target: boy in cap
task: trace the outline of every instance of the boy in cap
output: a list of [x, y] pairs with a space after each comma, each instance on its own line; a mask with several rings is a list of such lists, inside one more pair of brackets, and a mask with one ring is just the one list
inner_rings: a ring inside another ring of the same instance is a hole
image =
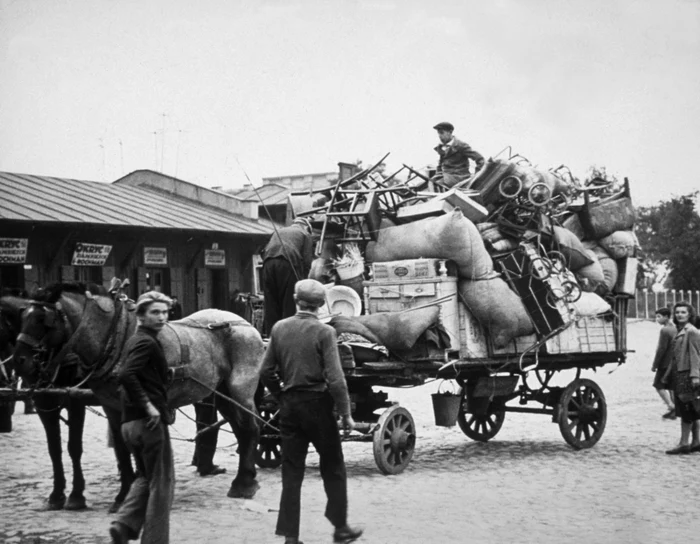
[[142, 542], [152, 544], [167, 544], [169, 540], [169, 520], [174, 488], [174, 463], [168, 428], [170, 421], [167, 399], [168, 365], [161, 345], [157, 338], [159, 332], [167, 322], [171, 299], [160, 292], [150, 291], [141, 295], [136, 302], [136, 312], [139, 327], [126, 344], [126, 359], [118, 371], [117, 377], [121, 387], [122, 421], [121, 432], [127, 446], [134, 457], [137, 467], [137, 477], [132, 484], [115, 520], [109, 529], [113, 544], [124, 544], [137, 537], [142, 530]]
[[444, 186], [451, 187], [464, 180], [470, 176], [470, 169], [469, 160], [474, 161], [476, 165], [475, 172], [477, 172], [483, 167], [484, 159], [482, 155], [473, 149], [466, 143], [453, 136], [454, 126], [448, 122], [441, 122], [433, 127], [437, 132], [441, 143], [434, 148], [440, 158], [436, 173], [432, 180], [441, 181]]
[[318, 312], [325, 302], [325, 288], [317, 280], [305, 279], [296, 283], [294, 293], [297, 311], [294, 316], [280, 321], [273, 326], [264, 359], [261, 378], [272, 394], [278, 395], [280, 403], [280, 430], [282, 446], [282, 489], [276, 534], [285, 537], [285, 544], [299, 544], [300, 509], [301, 491], [309, 443], [313, 444], [320, 457], [320, 469], [327, 497], [326, 516], [335, 528], [333, 535], [334, 542], [351, 542], [362, 536], [362, 530], [347, 526], [347, 478], [339, 431], [334, 412], [334, 405], [342, 419], [344, 429], [351, 430], [354, 426], [348, 392], [339, 358], [335, 329], [318, 321]]

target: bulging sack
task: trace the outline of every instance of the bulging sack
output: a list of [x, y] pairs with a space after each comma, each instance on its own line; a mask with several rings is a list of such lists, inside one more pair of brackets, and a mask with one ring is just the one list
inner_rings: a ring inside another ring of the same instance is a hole
[[602, 269], [604, 277], [604, 281], [608, 291], [611, 291], [617, 283], [618, 279], [618, 267], [617, 263], [604, 248], [597, 244], [593, 244], [591, 248], [597, 257]]
[[428, 258], [451, 259], [457, 264], [459, 277], [471, 279], [487, 278], [494, 275], [492, 260], [475, 225], [464, 216], [458, 207], [451, 212], [438, 217], [424, 219], [407, 224], [380, 230], [377, 241], [367, 244], [366, 257], [367, 262], [383, 262], [406, 259]]
[[459, 280], [459, 291], [462, 301], [491, 337], [493, 344], [496, 348], [502, 348], [515, 338], [535, 333], [535, 329], [531, 319], [520, 297], [512, 291], [506, 282], [500, 277], [495, 277], [491, 279], [475, 281], [467, 280]]
[[602, 298], [595, 293], [587, 292], [583, 292], [578, 300], [573, 303], [575, 314], [580, 317], [585, 317], [594, 316], [611, 311], [611, 306]]
[[616, 231], [609, 235], [604, 237], [597, 242], [606, 250], [613, 259], [621, 259], [635, 256], [636, 248], [640, 245], [634, 232], [630, 230], [624, 230], [620, 231]]
[[585, 250], [591, 261], [591, 264], [585, 266], [576, 271], [576, 275], [580, 282], [582, 290], [591, 292], [596, 290], [601, 285], [605, 285], [605, 276], [601, 265], [595, 253], [592, 249]]
[[553, 226], [554, 238], [553, 248], [561, 253], [566, 260], [566, 265], [570, 270], [575, 271], [593, 263], [593, 259], [588, 254], [583, 244], [575, 234], [564, 227]]
[[403, 350], [410, 349], [416, 342], [419, 336], [431, 325], [438, 322], [440, 310], [438, 305], [433, 305], [425, 307], [399, 312], [385, 312], [351, 318], [373, 332], [379, 342], [391, 350]]

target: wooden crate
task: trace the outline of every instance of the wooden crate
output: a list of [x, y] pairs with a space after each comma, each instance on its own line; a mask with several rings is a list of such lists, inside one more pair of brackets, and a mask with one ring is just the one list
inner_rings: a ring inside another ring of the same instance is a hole
[[388, 312], [399, 312], [409, 309], [436, 304], [439, 309], [439, 322], [448, 334], [450, 342], [450, 349], [455, 351], [459, 350], [460, 342], [460, 334], [457, 285], [458, 278], [445, 276], [417, 280], [413, 279], [406, 281], [381, 282], [369, 281], [362, 282], [364, 286], [365, 306], [369, 314]]
[[458, 304], [459, 318], [459, 353], [460, 359], [473, 359], [486, 358], [489, 354], [488, 350], [487, 339], [479, 322], [460, 300]]
[[575, 325], [578, 335], [582, 353], [599, 352], [612, 352], [617, 350], [615, 332], [613, 322], [602, 317], [582, 317], [577, 320]]
[[572, 324], [545, 342], [545, 349], [548, 354], [577, 353], [581, 352], [581, 344], [578, 329], [573, 322]]

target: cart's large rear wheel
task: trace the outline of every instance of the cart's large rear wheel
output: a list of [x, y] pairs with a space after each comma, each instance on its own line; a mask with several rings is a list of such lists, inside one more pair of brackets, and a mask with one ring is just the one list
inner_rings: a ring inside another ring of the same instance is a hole
[[497, 405], [491, 402], [485, 414], [475, 414], [466, 412], [467, 404], [467, 400], [464, 396], [463, 398], [457, 420], [460, 428], [465, 435], [472, 439], [477, 441], [486, 442], [495, 436], [500, 430], [503, 424], [505, 417], [505, 410], [503, 406]]
[[[260, 437], [256, 451], [256, 464], [262, 468], [276, 468], [280, 466], [282, 461], [281, 454], [281, 439], [279, 432], [266, 425], [261, 425]], [[276, 405], [267, 405], [263, 404], [259, 409], [260, 417], [265, 421], [276, 427], [280, 424]]]
[[598, 442], [604, 431], [607, 418], [607, 409], [605, 397], [599, 386], [590, 379], [577, 379], [567, 385], [562, 393], [559, 403], [559, 425], [561, 433], [566, 442], [576, 450], [590, 448]]
[[414, 421], [407, 409], [395, 404], [382, 413], [378, 421], [378, 426], [373, 435], [373, 450], [376, 464], [383, 474], [397, 474], [402, 472], [410, 461], [414, 453], [416, 437], [416, 429]]

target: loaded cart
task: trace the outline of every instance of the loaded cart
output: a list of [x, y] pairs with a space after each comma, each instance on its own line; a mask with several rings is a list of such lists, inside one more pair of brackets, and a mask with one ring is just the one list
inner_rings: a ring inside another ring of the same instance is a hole
[[[624, 363], [626, 356], [626, 319], [628, 295], [614, 295], [610, 309], [598, 315], [583, 317], [559, 313], [550, 325], [555, 328], [543, 334], [532, 334], [516, 338], [503, 347], [497, 348], [464, 303], [459, 300], [456, 277], [448, 275], [450, 261], [421, 259], [371, 265], [373, 271], [391, 269], [403, 274], [406, 268], [413, 277], [399, 279], [392, 275], [380, 281], [365, 281], [365, 306], [370, 312], [398, 310], [404, 314], [432, 307], [439, 308], [438, 327], [446, 330], [450, 348], [440, 349], [423, 334], [410, 350], [392, 352], [386, 355], [367, 343], [348, 341], [339, 345], [357, 428], [345, 440], [372, 442], [375, 461], [382, 474], [398, 474], [404, 470], [413, 456], [417, 438], [416, 426], [409, 409], [392, 401], [382, 388], [415, 387], [436, 379], [456, 380], [457, 392], [435, 393], [432, 398], [436, 424], [449, 427], [457, 425], [472, 440], [487, 441], [498, 435], [508, 412], [546, 414], [557, 424], [565, 441], [575, 449], [589, 448], [596, 444], [604, 432], [607, 415], [605, 395], [595, 382], [581, 377], [582, 370], [598, 368], [611, 363]], [[280, 439], [274, 428], [262, 430], [258, 459], [260, 466], [275, 467], [281, 463]], [[575, 377], [565, 388], [551, 385], [555, 373], [575, 369]], [[263, 417], [274, 424], [275, 405], [265, 403], [261, 410]], [[551, 315], [558, 311], [555, 303], [542, 312]], [[414, 273], [427, 274], [431, 268], [434, 276], [415, 279]], [[565, 309], [573, 305], [562, 300]], [[540, 299], [547, 305], [547, 295]]]
[[[416, 387], [438, 379], [453, 381], [455, 391], [432, 394], [436, 425], [457, 426], [471, 439], [487, 442], [499, 433], [507, 412], [544, 414], [557, 424], [565, 441], [576, 450], [593, 447], [606, 429], [607, 409], [604, 393], [594, 381], [580, 376], [583, 370], [626, 362], [626, 319], [628, 300], [635, 295], [638, 244], [633, 232], [635, 214], [626, 178], [623, 187], [596, 179], [584, 186], [560, 168], [542, 172], [513, 158], [489, 160], [476, 175], [450, 188], [433, 184], [412, 169], [408, 182], [388, 187], [369, 179], [370, 169], [338, 184], [328, 193], [327, 205], [297, 214], [310, 217], [320, 235], [317, 268], [337, 272], [329, 285], [325, 320], [336, 330], [357, 429], [343, 439], [372, 442], [376, 464], [383, 474], [402, 473], [414, 454], [417, 436], [414, 420], [407, 408], [391, 401], [383, 388]], [[257, 459], [260, 466], [277, 466], [281, 462], [280, 441], [275, 426], [276, 406], [267, 402], [260, 411], [269, 424], [263, 428]], [[555, 374], [573, 369], [575, 378], [565, 386], [554, 386]]]

